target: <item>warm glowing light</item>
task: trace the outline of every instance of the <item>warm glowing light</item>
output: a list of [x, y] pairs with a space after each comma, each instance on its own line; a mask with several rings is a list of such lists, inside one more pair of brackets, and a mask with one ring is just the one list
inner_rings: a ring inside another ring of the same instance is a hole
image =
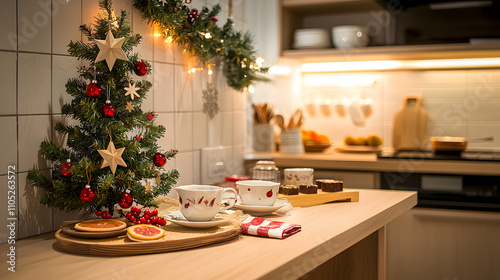
[[303, 64], [301, 68], [303, 72], [327, 72], [350, 71], [375, 70], [380, 70], [395, 69], [400, 67], [404, 64], [399, 61], [393, 61], [387, 60], [385, 61], [364, 61], [342, 62], [314, 63], [309, 63]]
[[311, 86], [324, 86], [329, 87], [333, 86], [340, 87], [369, 87], [373, 85], [376, 81], [376, 77], [374, 75], [364, 74], [334, 74], [336, 75], [328, 74], [316, 74], [310, 73], [303, 76], [304, 85]]
[[409, 62], [409, 66], [416, 68], [448, 68], [465, 67], [496, 66], [500, 66], [500, 58], [479, 58], [475, 59], [451, 59], [429, 60], [415, 61]]
[[191, 73], [195, 73], [197, 69], [195, 68], [191, 68], [190, 72], [191, 70]]
[[222, 43], [225, 41], [222, 39], [219, 41]]
[[275, 65], [271, 67], [270, 66], [269, 72], [268, 70], [269, 74], [280, 75], [287, 75], [291, 74], [292, 71], [290, 67], [288, 67]]
[[208, 69], [208, 75], [212, 75], [213, 73], [214, 72], [210, 69], [209, 71]]
[[474, 59], [447, 59], [425, 60], [414, 60], [394, 61], [390, 60], [374, 61], [333, 62], [317, 63], [309, 63], [303, 64], [301, 68], [303, 73], [334, 72], [365, 71], [370, 70], [383, 70], [406, 69], [442, 69], [465, 68], [475, 68], [496, 67], [500, 67], [500, 58], [478, 58]]
[[251, 93], [254, 93], [255, 91], [254, 87], [251, 85], [248, 87], [248, 91]]
[[259, 66], [257, 67], [262, 67], [263, 64], [265, 60], [261, 57], [257, 57], [256, 60], [256, 64]]
[[173, 40], [174, 39], [170, 36], [168, 36], [165, 40], [166, 43], [171, 43]]
[[210, 33], [208, 31], [205, 35], [206, 40], [207, 39], [210, 39], [212, 37]]

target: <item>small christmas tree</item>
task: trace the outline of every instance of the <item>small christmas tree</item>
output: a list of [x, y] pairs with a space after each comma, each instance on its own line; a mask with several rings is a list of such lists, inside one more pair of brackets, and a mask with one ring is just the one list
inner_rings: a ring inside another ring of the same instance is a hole
[[[50, 207], [66, 211], [86, 210], [100, 212], [107, 209], [110, 213], [102, 214], [103, 218], [110, 218], [113, 214], [115, 205], [119, 204], [123, 208], [130, 208], [133, 201], [143, 206], [156, 207], [155, 198], [160, 195], [166, 194], [177, 181], [179, 174], [177, 170], [166, 171], [162, 167], [167, 160], [175, 156], [176, 150], [160, 152], [157, 142], [165, 132], [165, 127], [155, 124], [155, 115], [151, 112], [142, 112], [141, 104], [152, 84], [138, 78], [151, 72], [150, 63], [139, 59], [137, 54], [132, 54], [132, 48], [140, 43], [141, 38], [139, 34], [132, 35], [127, 19], [129, 14], [125, 10], [116, 18], [110, 0], [102, 0], [99, 5], [103, 11], [96, 18], [96, 22], [93, 28], [83, 25], [79, 28], [90, 43], [70, 42], [68, 52], [73, 56], [86, 62], [80, 69], [80, 77], [69, 79], [66, 85], [66, 90], [73, 98], [70, 104], [65, 104], [62, 108], [62, 113], [78, 121], [79, 125], [66, 125], [60, 122], [54, 127], [57, 132], [67, 136], [67, 147], [60, 147], [46, 140], [41, 143], [41, 154], [55, 165], [48, 179], [39, 172], [31, 170], [27, 178], [36, 186], [45, 190], [41, 202]], [[156, 179], [157, 186], [151, 189], [148, 180]]]

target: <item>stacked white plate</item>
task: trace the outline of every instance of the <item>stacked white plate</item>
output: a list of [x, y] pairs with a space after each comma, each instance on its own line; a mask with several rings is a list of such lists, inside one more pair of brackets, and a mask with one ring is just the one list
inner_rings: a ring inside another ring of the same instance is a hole
[[299, 29], [295, 31], [295, 39], [293, 47], [298, 49], [303, 48], [326, 48], [331, 47], [330, 33], [328, 30], [319, 28], [312, 28], [308, 29]]

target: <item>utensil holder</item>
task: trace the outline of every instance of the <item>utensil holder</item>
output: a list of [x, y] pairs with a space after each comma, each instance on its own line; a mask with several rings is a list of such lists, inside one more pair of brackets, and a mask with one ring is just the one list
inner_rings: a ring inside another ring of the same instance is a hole
[[254, 151], [267, 152], [274, 152], [274, 126], [270, 124], [254, 124], [253, 129], [253, 145]]
[[291, 130], [286, 130], [281, 132], [281, 136], [280, 152], [284, 154], [304, 154], [304, 148], [302, 138], [301, 130], [299, 129], [289, 129]]

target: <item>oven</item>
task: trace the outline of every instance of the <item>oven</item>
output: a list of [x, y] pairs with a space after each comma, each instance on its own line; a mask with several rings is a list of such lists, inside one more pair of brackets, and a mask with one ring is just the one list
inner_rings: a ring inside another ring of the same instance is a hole
[[[399, 190], [410, 190], [418, 192], [418, 207], [471, 210], [491, 211], [500, 212], [500, 169], [495, 176], [471, 175], [416, 173], [382, 172], [380, 178], [380, 187], [384, 189]], [[457, 155], [437, 155], [430, 151], [416, 152], [401, 151], [393, 153], [381, 153], [378, 158], [406, 159], [418, 157], [424, 160], [449, 160], [472, 161], [496, 161], [500, 162], [500, 152], [471, 151], [467, 151]]]

